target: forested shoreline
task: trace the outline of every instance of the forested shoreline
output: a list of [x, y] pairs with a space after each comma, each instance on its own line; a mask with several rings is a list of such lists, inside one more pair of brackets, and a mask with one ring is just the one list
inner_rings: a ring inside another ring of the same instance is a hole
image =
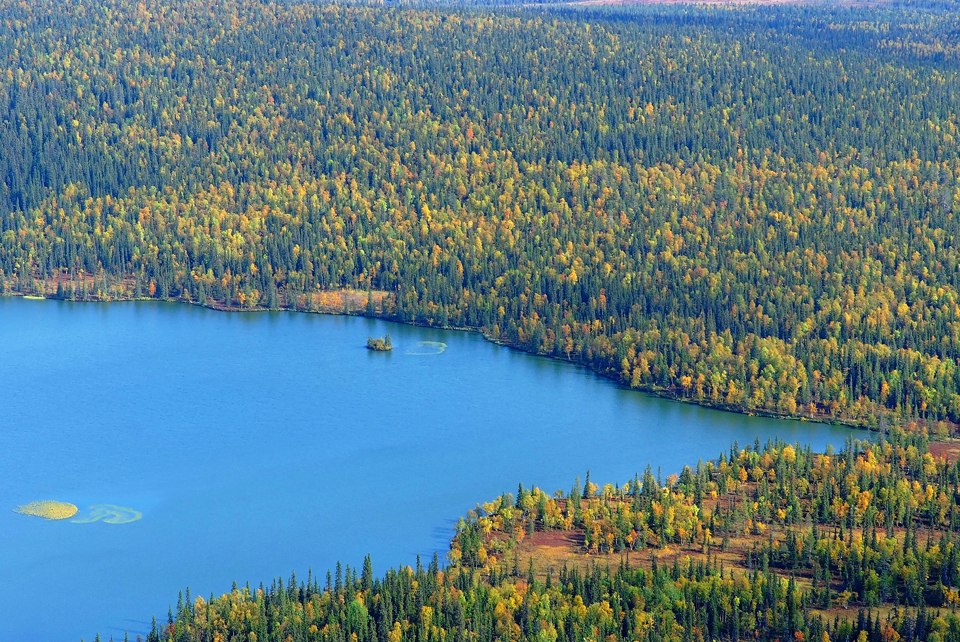
[[800, 7], [791, 8], [486, 11], [238, 1], [59, 3], [0, 3], [0, 102], [0, 289], [38, 294], [44, 282], [68, 299], [148, 298], [181, 300], [229, 309], [335, 310], [338, 291], [381, 295], [376, 316], [426, 325], [477, 329], [504, 344], [576, 361], [632, 387], [740, 411], [815, 418], [876, 427], [881, 420], [960, 420], [960, 260], [956, 249], [960, 164], [957, 142], [959, 18], [951, 12]]
[[[164, 623], [154, 625], [146, 642], [228, 640], [286, 641], [517, 640], [619, 641], [792, 640], [883, 642], [960, 640], [960, 506], [960, 465], [930, 451], [927, 433], [914, 425], [908, 432], [897, 426], [875, 443], [850, 439], [840, 452], [825, 454], [779, 442], [732, 447], [712, 462], [701, 462], [661, 481], [650, 471], [625, 483], [600, 485], [577, 479], [569, 493], [523, 488], [477, 506], [459, 521], [446, 566], [435, 557], [429, 565], [395, 569], [376, 577], [369, 556], [361, 569], [339, 566], [324, 577], [277, 579], [269, 586], [235, 587], [230, 593], [208, 599], [182, 594]], [[556, 555], [558, 536], [572, 541], [566, 558]], [[960, 444], [950, 442], [948, 449], [955, 459]]]

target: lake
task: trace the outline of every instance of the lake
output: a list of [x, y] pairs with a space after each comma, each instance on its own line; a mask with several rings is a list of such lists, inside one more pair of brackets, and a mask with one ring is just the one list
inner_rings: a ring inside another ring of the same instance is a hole
[[[183, 588], [203, 597], [228, 591], [233, 581], [254, 586], [278, 576], [323, 574], [339, 560], [354, 567], [370, 552], [377, 573], [446, 551], [455, 520], [476, 504], [517, 489], [519, 483], [569, 491], [577, 474], [599, 483], [627, 481], [650, 464], [665, 476], [699, 460], [714, 458], [735, 439], [744, 444], [758, 436], [842, 447], [849, 428], [750, 417], [682, 404], [623, 389], [579, 367], [496, 346], [474, 333], [433, 330], [362, 318], [285, 313], [223, 313], [186, 305], [150, 302], [91, 304], [0, 298], [0, 458], [0, 575], [8, 591], [0, 602], [0, 639], [48, 641], [145, 634], [154, 615], [162, 623]], [[81, 508], [76, 520], [50, 521], [13, 512], [15, 507], [39, 500], [70, 502]], [[394, 351], [380, 354], [364, 349], [367, 337], [392, 334]]]

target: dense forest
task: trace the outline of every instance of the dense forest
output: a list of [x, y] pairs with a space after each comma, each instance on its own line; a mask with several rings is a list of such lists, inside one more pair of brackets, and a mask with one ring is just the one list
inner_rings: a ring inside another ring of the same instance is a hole
[[[608, 641], [794, 640], [879, 642], [960, 640], [960, 509], [960, 466], [930, 453], [924, 433], [897, 431], [875, 443], [850, 440], [839, 454], [815, 454], [809, 449], [776, 442], [732, 448], [717, 459], [659, 481], [650, 473], [622, 485], [575, 484], [569, 494], [524, 488], [477, 507], [459, 522], [446, 568], [436, 558], [427, 567], [400, 568], [375, 578], [369, 557], [361, 570], [346, 568], [322, 578], [275, 580], [270, 587], [239, 588], [219, 597], [182, 597], [163, 625], [155, 624], [147, 642], [216, 641], [454, 641], [467, 640]], [[573, 555], [554, 567], [543, 539], [559, 534], [576, 534]]]
[[140, 298], [176, 299], [229, 309], [329, 310], [344, 290], [342, 310], [431, 325], [482, 329], [491, 338], [532, 351], [579, 362], [635, 388], [744, 411], [822, 418], [876, 426], [881, 418], [960, 421], [960, 252], [957, 247], [960, 170], [958, 135], [960, 18], [956, 12], [828, 8], [473, 10], [226, 0], [0, 1], [0, 291], [85, 300]]

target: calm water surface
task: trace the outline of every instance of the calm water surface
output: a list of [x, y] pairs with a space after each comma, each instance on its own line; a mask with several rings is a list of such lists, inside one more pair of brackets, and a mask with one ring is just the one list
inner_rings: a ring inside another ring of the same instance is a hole
[[[582, 369], [492, 345], [475, 334], [430, 330], [359, 318], [282, 313], [227, 314], [183, 305], [145, 303], [85, 304], [0, 298], [0, 578], [6, 589], [0, 604], [0, 640], [65, 640], [147, 633], [153, 614], [161, 622], [182, 588], [204, 596], [229, 590], [232, 582], [257, 584], [294, 571], [305, 580], [308, 568], [323, 574], [339, 560], [355, 566], [370, 552], [377, 572], [445, 552], [455, 519], [474, 505], [523, 484], [569, 490], [576, 474], [599, 482], [626, 481], [650, 464], [667, 474], [697, 460], [715, 457], [735, 439], [751, 443], [756, 436], [842, 446], [848, 430], [823, 425], [745, 417], [671, 402], [624, 390]], [[17, 506], [45, 498], [74, 503], [86, 514], [91, 506], [107, 504], [136, 510], [143, 518], [127, 523], [49, 521], [12, 512]], [[391, 354], [372, 353], [363, 347], [368, 336], [391, 333], [395, 349]]]

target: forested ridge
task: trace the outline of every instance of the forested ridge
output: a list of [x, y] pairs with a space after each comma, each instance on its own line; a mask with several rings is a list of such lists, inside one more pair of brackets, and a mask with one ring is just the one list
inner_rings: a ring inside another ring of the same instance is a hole
[[[419, 641], [470, 640], [607, 641], [794, 640], [879, 642], [960, 640], [960, 509], [960, 466], [930, 453], [923, 432], [908, 434], [899, 429], [876, 443], [849, 441], [840, 453], [824, 454], [779, 442], [732, 448], [714, 461], [690, 467], [662, 481], [648, 473], [622, 485], [575, 484], [569, 494], [523, 488], [478, 506], [459, 522], [446, 567], [435, 558], [427, 567], [393, 569], [378, 578], [368, 557], [360, 570], [337, 567], [335, 574], [276, 580], [269, 586], [237, 588], [220, 597], [181, 597], [164, 624], [155, 624], [146, 642], [234, 640], [257, 641]], [[580, 534], [571, 562], [555, 560], [542, 538], [557, 534]]]
[[958, 133], [960, 22], [957, 13], [817, 8], [676, 9], [494, 12], [228, 0], [61, 2], [0, 0], [0, 289], [87, 300], [152, 297], [231, 308], [330, 309], [330, 297], [345, 289], [379, 304], [343, 308], [422, 324], [477, 328], [506, 344], [583, 363], [632, 387], [740, 410], [878, 424], [878, 416], [960, 421], [960, 259], [956, 245], [960, 188]]

